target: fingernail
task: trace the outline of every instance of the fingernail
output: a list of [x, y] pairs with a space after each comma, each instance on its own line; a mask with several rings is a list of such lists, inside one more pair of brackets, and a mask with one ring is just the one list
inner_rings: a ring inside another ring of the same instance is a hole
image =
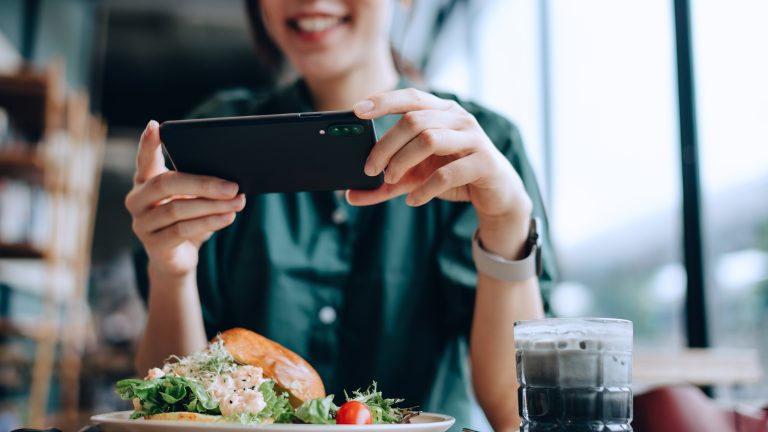
[[237, 192], [239, 188], [237, 184], [229, 182], [222, 182], [220, 186], [221, 191], [225, 194], [229, 195], [233, 195]]
[[245, 207], [246, 202], [246, 198], [244, 194], [240, 194], [238, 198], [238, 202], [241, 209]]
[[377, 175], [376, 169], [371, 162], [366, 162], [364, 169], [365, 174], [369, 176], [373, 176]]
[[394, 183], [394, 176], [389, 170], [385, 170], [384, 175], [384, 180], [385, 182], [390, 184]]
[[375, 107], [374, 102], [368, 99], [356, 103], [353, 107], [353, 110], [358, 114], [365, 114], [371, 112]]
[[157, 122], [154, 120], [150, 120], [147, 125], [144, 132], [144, 135], [148, 135], [152, 133], [155, 129], [157, 126]]

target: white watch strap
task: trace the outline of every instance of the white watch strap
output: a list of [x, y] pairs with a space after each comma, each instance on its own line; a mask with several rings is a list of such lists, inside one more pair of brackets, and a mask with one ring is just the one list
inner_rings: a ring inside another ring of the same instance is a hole
[[479, 234], [479, 230], [476, 230], [473, 236], [472, 245], [472, 253], [475, 264], [478, 271], [496, 279], [503, 281], [523, 281], [528, 279], [537, 275], [537, 264], [536, 260], [538, 245], [533, 245], [530, 252], [527, 257], [517, 261], [509, 260], [486, 250], [480, 245]]

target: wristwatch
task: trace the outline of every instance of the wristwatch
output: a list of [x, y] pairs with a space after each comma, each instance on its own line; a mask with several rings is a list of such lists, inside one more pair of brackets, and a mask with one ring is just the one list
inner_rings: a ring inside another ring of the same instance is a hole
[[498, 280], [505, 281], [523, 281], [535, 276], [541, 276], [543, 270], [541, 263], [541, 239], [538, 230], [541, 222], [536, 218], [532, 218], [530, 222], [529, 234], [526, 243], [526, 257], [520, 260], [510, 260], [488, 251], [484, 249], [480, 242], [479, 235], [479, 229], [474, 232], [472, 243], [472, 253], [475, 264], [478, 271]]

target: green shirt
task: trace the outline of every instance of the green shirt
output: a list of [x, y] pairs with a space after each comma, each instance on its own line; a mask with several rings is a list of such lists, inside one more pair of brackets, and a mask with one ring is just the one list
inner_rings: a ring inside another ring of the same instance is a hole
[[[405, 405], [456, 416], [456, 428], [471, 426], [470, 413], [474, 405], [468, 361], [468, 341], [474, 305], [476, 273], [471, 256], [471, 237], [478, 223], [472, 204], [435, 200], [417, 209], [407, 206], [402, 196], [371, 207], [351, 207], [339, 193], [325, 192], [254, 195], [247, 197], [247, 205], [232, 225], [212, 236], [201, 248], [198, 270], [198, 285], [206, 331], [209, 338], [231, 327], [246, 327], [279, 342], [308, 360], [323, 378], [327, 392], [343, 397], [343, 392], [366, 387], [375, 379], [386, 396], [405, 398]], [[306, 87], [300, 83], [260, 95], [241, 90], [225, 92], [203, 105], [195, 114], [199, 117], [231, 116], [313, 111]], [[546, 221], [540, 195], [517, 130], [508, 120], [473, 103], [459, 101], [477, 120], [494, 143], [513, 164], [533, 201], [535, 215]], [[545, 235], [542, 287], [546, 293], [554, 273], [553, 256]], [[137, 264], [139, 287], [144, 298], [147, 294], [146, 255], [140, 254]], [[398, 116], [389, 116], [374, 122], [379, 137], [397, 121]], [[455, 99], [453, 95], [434, 93], [441, 97]]]

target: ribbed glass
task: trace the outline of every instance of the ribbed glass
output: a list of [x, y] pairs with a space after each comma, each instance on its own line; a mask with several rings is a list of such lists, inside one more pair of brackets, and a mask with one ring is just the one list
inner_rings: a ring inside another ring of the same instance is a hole
[[631, 321], [599, 318], [578, 318], [574, 319], [550, 319], [515, 322], [515, 329], [519, 411], [522, 419], [521, 432], [631, 431], [632, 399], [631, 380], [633, 329]]

